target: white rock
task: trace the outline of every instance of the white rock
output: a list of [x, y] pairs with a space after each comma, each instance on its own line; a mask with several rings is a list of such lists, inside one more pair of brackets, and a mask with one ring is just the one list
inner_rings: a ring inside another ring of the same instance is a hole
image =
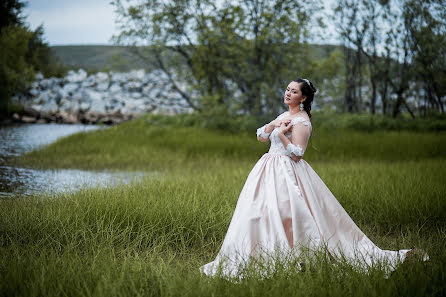
[[44, 77], [42, 73], [41, 72], [37, 72], [39, 73], [36, 73], [35, 78], [35, 80], [40, 80], [44, 79]]
[[29, 94], [32, 96], [36, 97], [38, 96], [40, 92], [39, 90], [35, 88], [31, 88], [29, 91]]
[[142, 96], [140, 92], [133, 92], [129, 95], [131, 95], [131, 97], [137, 99], [142, 97], [140, 96]]
[[95, 77], [94, 76], [90, 76], [85, 80], [83, 81], [81, 87], [83, 88], [87, 88], [95, 85], [96, 83]]
[[113, 94], [113, 93], [117, 93], [122, 91], [122, 90], [119, 84], [115, 83], [114, 83], [110, 86], [109, 91], [109, 92]]
[[85, 111], [89, 110], [90, 106], [90, 103], [88, 102], [82, 102], [81, 104], [80, 102], [79, 108], [81, 111]]
[[56, 113], [58, 111], [58, 107], [57, 103], [53, 100], [49, 100], [51, 101], [47, 101], [42, 107], [42, 111], [50, 113]]
[[112, 72], [111, 76], [111, 80], [114, 82], [122, 83], [127, 82], [128, 78], [127, 74], [125, 73], [116, 72]]
[[54, 100], [52, 101], [56, 101], [55, 98], [55, 94], [50, 90], [43, 90], [39, 95], [40, 102], [44, 103]]
[[77, 112], [78, 106], [78, 105], [76, 102], [68, 100], [67, 98], [63, 98], [60, 103], [59, 107], [59, 111], [60, 110], [70, 113], [73, 112]]
[[90, 112], [93, 112], [103, 114], [106, 112], [106, 105], [104, 101], [102, 100], [92, 100], [91, 105], [89, 109]]
[[71, 70], [70, 70], [65, 78], [67, 81], [72, 83], [84, 81], [87, 76], [87, 74], [83, 69], [79, 69], [77, 73], [75, 71]]
[[96, 89], [100, 91], [106, 91], [108, 89], [109, 85], [108, 81], [106, 82], [102, 82], [97, 85]]
[[35, 111], [39, 113], [41, 112], [42, 108], [42, 106], [40, 105], [31, 105], [31, 106], [30, 108]]
[[133, 70], [128, 73], [129, 79], [131, 79], [139, 81], [143, 80], [145, 75], [145, 71], [144, 69], [141, 69], [137, 70]]
[[64, 92], [73, 94], [73, 92], [79, 88], [79, 85], [76, 83], [69, 83], [65, 85], [64, 86], [63, 88]]
[[61, 98], [69, 97], [70, 95], [70, 93], [63, 88], [59, 88], [57, 92]]
[[97, 82], [104, 82], [108, 80], [109, 78], [107, 73], [101, 72], [97, 72], [99, 73], [96, 73], [95, 77]]
[[74, 101], [80, 102], [83, 101], [84, 97], [83, 91], [79, 90], [73, 94], [71, 98], [72, 98], [73, 102]]
[[83, 92], [84, 97], [84, 101], [86, 101], [90, 102], [94, 100], [102, 100], [103, 96], [102, 93], [89, 89], [84, 89]]
[[131, 91], [141, 91], [142, 85], [142, 83], [138, 81], [131, 81], [124, 85], [124, 87], [125, 89]]

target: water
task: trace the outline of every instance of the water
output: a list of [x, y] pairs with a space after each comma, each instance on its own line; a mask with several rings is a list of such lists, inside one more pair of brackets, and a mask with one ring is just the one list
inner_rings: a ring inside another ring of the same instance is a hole
[[43, 170], [28, 168], [23, 168], [10, 166], [6, 163], [9, 159], [44, 145], [50, 144], [60, 138], [75, 133], [83, 131], [84, 132], [100, 129], [105, 129], [98, 126], [90, 125], [46, 124], [21, 124], [17, 125], [0, 126], [0, 197], [13, 197], [19, 195], [25, 196], [43, 193], [55, 194], [63, 192], [73, 191], [81, 188], [99, 186], [112, 186], [121, 183], [128, 183], [146, 174], [142, 172], [87, 171], [83, 170], [69, 169]]

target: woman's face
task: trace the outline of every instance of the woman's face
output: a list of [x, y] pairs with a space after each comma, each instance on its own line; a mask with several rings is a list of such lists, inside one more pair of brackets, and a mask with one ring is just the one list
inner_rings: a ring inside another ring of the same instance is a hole
[[290, 106], [294, 106], [298, 105], [307, 98], [305, 97], [307, 96], [303, 96], [301, 90], [301, 83], [295, 82], [293, 81], [288, 84], [284, 96], [284, 103]]

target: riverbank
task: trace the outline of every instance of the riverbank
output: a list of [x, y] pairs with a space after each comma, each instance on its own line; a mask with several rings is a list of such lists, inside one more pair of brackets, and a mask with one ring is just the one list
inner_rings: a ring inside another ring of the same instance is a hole
[[268, 148], [265, 144], [257, 142], [254, 133], [218, 132], [202, 128], [155, 125], [144, 117], [102, 130], [73, 135], [17, 159], [16, 163], [41, 168], [81, 168], [85, 169], [118, 168], [165, 172], [164, 179], [146, 179], [114, 188], [81, 189], [75, 193], [59, 195], [51, 199], [29, 198], [0, 201], [0, 247], [1, 295], [16, 296], [30, 295], [111, 296], [241, 296], [439, 296], [446, 291], [446, 254], [444, 250], [446, 229], [446, 186], [444, 182], [446, 159], [446, 134], [442, 132], [377, 132], [369, 133], [340, 130], [336, 132], [319, 129], [305, 155], [305, 160], [312, 166], [360, 228], [379, 246], [386, 249], [421, 248], [427, 251], [431, 259], [428, 263], [416, 261], [405, 263], [386, 279], [380, 267], [373, 268], [368, 276], [343, 263], [331, 264], [323, 258], [313, 262], [304, 273], [283, 267], [266, 279], [261, 279], [252, 270], [252, 276], [238, 284], [218, 279], [209, 279], [199, 274], [198, 267], [212, 260], [218, 251], [230, 221], [239, 194], [249, 172], [256, 161]]

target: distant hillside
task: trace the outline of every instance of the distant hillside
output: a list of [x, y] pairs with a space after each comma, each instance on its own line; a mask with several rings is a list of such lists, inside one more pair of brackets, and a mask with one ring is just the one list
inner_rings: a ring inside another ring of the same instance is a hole
[[[66, 46], [51, 46], [52, 52], [54, 58], [59, 60], [64, 66], [75, 69], [82, 68], [90, 72], [105, 70], [126, 71], [143, 68], [150, 69], [151, 67], [146, 61], [133, 55], [128, 47], [120, 46], [96, 45], [68, 45]], [[333, 50], [340, 47], [333, 45], [310, 45], [310, 52], [312, 57], [316, 60], [328, 57]]]
[[82, 68], [88, 71], [96, 71], [109, 69], [119, 71], [125, 71], [142, 68], [149, 68], [145, 61], [131, 54], [129, 47], [119, 46], [95, 45], [69, 45], [67, 46], [51, 46], [52, 54], [54, 58], [59, 60], [63, 65], [72, 68]]

